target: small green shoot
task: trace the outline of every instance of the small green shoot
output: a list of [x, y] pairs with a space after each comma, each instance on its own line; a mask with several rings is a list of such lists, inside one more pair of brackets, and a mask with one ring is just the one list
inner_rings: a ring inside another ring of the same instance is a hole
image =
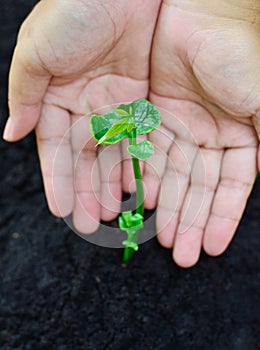
[[141, 99], [128, 104], [121, 104], [111, 112], [102, 116], [92, 115], [90, 121], [90, 129], [92, 134], [98, 145], [101, 144], [114, 144], [122, 140], [127, 137], [129, 141], [128, 151], [131, 155], [133, 168], [136, 184], [136, 208], [134, 214], [130, 211], [122, 212], [118, 219], [120, 230], [127, 232], [127, 239], [122, 242], [124, 248], [123, 262], [125, 263], [129, 261], [134, 252], [138, 250], [138, 243], [139, 231], [143, 228], [144, 210], [144, 193], [139, 160], [145, 160], [154, 154], [154, 147], [147, 139], [137, 144], [136, 139], [138, 135], [143, 135], [152, 131], [158, 127], [161, 121], [159, 112], [157, 108], [147, 100]]

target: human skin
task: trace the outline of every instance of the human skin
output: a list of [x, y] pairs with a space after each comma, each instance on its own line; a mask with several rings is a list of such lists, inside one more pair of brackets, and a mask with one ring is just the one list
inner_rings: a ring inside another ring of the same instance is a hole
[[[152, 38], [160, 4], [159, 0], [133, 1], [59, 1], [46, 0], [39, 2], [21, 27], [11, 66], [9, 82], [9, 95], [10, 119], [7, 125], [9, 130], [5, 137], [10, 141], [18, 140], [36, 127], [38, 150], [46, 194], [50, 210], [56, 216], [65, 216], [73, 211], [74, 223], [79, 232], [90, 233], [97, 229], [100, 219], [111, 220], [120, 209], [121, 191], [121, 178], [122, 170], [120, 165], [111, 166], [121, 161], [119, 144], [109, 148], [98, 157], [103, 166], [100, 172], [97, 167], [92, 171], [96, 158], [95, 141], [91, 138], [87, 120], [82, 117], [98, 108], [115, 103], [143, 98], [148, 95], [149, 81], [149, 58]], [[134, 13], [147, 13], [147, 23]], [[63, 138], [62, 144], [59, 148], [59, 156], [56, 157], [57, 148]], [[67, 133], [73, 124], [71, 134]], [[107, 173], [111, 173], [108, 181]]]
[[[163, 246], [173, 248], [173, 258], [179, 265], [188, 267], [195, 264], [198, 259], [202, 245], [207, 253], [214, 256], [222, 253], [231, 241], [240, 220], [257, 173], [257, 151], [259, 156], [259, 139], [257, 135], [260, 107], [260, 47], [259, 43], [260, 25], [260, 1], [242, 1], [174, 1], [168, 0], [163, 3], [155, 34], [152, 51], [149, 100], [156, 105], [172, 112], [178, 121], [182, 121], [182, 126], [177, 123], [166, 112], [162, 119], [163, 128], [174, 135], [174, 142], [161, 137], [159, 132], [151, 134], [149, 138], [154, 144], [159, 145], [161, 139], [161, 148], [169, 155], [165, 164], [157, 159], [145, 169], [145, 182], [147, 189], [147, 206], [157, 206], [157, 230], [159, 240]], [[160, 173], [164, 169], [159, 196], [159, 180], [151, 166]], [[251, 8], [245, 8], [249, 3]]]
[[[157, 149], [156, 156], [144, 167], [144, 180], [146, 191], [146, 207], [150, 209], [158, 206], [156, 214], [158, 239], [163, 246], [173, 249], [173, 258], [180, 266], [187, 267], [194, 265], [198, 259], [202, 245], [209, 255], [219, 255], [224, 251], [232, 238], [241, 217], [257, 173], [257, 155], [259, 144], [259, 136], [260, 57], [259, 38], [260, 14], [259, 1], [222, 1], [220, 6], [218, 1], [207, 2], [203, 1], [131, 1], [55, 1], [43, 0], [36, 7], [24, 23], [19, 34], [10, 72], [9, 93], [10, 118], [5, 136], [8, 141], [14, 141], [23, 137], [35, 127], [39, 154], [47, 199], [51, 211], [58, 216], [64, 216], [73, 211], [74, 223], [79, 231], [89, 233], [96, 229], [100, 219], [109, 220], [116, 216], [120, 209], [119, 202], [122, 190], [128, 190], [132, 179], [129, 161], [120, 166], [121, 152], [118, 144], [108, 148], [104, 153], [101, 147], [98, 152], [99, 167], [94, 166], [97, 154], [94, 142], [90, 137], [87, 123], [81, 117], [94, 110], [110, 104], [148, 97], [153, 103], [162, 108], [162, 126], [149, 137]], [[65, 135], [57, 162], [55, 157], [57, 146]], [[50, 172], [56, 160], [55, 173]], [[71, 135], [66, 134], [72, 125]]]

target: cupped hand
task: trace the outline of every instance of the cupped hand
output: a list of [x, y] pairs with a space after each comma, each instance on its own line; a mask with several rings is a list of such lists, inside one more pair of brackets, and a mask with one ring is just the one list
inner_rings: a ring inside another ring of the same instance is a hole
[[259, 156], [259, 125], [260, 85], [259, 9], [257, 14], [249, 12], [247, 21], [235, 17], [237, 6], [230, 16], [208, 13], [201, 8], [192, 5], [195, 1], [168, 1], [163, 2], [153, 43], [151, 63], [150, 101], [162, 109], [162, 127], [151, 134], [150, 139], [156, 146], [156, 154], [145, 168], [146, 208], [154, 208], [158, 205], [156, 216], [158, 238], [162, 245], [169, 248], [173, 247], [173, 258], [180, 266], [187, 267], [194, 265], [198, 259], [202, 245], [207, 253], [214, 256], [222, 253], [231, 241], [240, 220], [257, 173], [257, 151]]
[[103, 153], [101, 148], [97, 163], [97, 148], [90, 136], [88, 122], [83, 116], [102, 107], [116, 103], [147, 97], [148, 89], [150, 47], [160, 4], [159, 0], [131, 1], [61, 1], [42, 0], [33, 10], [21, 27], [11, 66], [9, 85], [9, 97], [10, 117], [7, 123], [4, 136], [7, 141], [15, 141], [23, 137], [36, 127], [38, 149], [47, 200], [52, 213], [58, 216], [65, 216], [73, 212], [74, 223], [79, 232], [88, 233], [95, 231], [100, 220], [110, 220], [120, 211], [121, 187], [121, 153], [118, 145], [109, 148]]
[[[91, 233], [97, 228], [99, 220], [110, 220], [119, 212], [122, 189], [127, 190], [130, 179], [127, 163], [120, 167], [121, 153], [118, 145], [97, 151], [89, 133], [88, 122], [83, 116], [95, 110], [103, 112], [104, 106], [129, 101], [148, 96], [162, 111], [162, 126], [150, 136], [157, 152], [143, 171], [146, 190], [146, 208], [157, 207], [157, 228], [159, 240], [165, 247], [173, 247], [173, 257], [180, 266], [192, 266], [197, 260], [202, 246], [210, 255], [217, 255], [224, 251], [234, 234], [253, 184], [257, 169], [256, 163], [259, 129], [259, 65], [260, 59], [258, 40], [259, 18], [255, 11], [247, 12], [246, 20], [239, 18], [238, 6], [231, 9], [230, 16], [223, 16], [217, 4], [215, 13], [209, 13], [198, 6], [205, 1], [164, 1], [154, 36], [154, 31], [161, 1], [57, 1], [43, 0], [36, 7], [24, 23], [20, 31], [10, 71], [9, 92], [10, 117], [6, 127], [5, 138], [10, 141], [18, 140], [36, 127], [38, 148], [46, 193], [50, 209], [55, 215], [64, 216], [73, 212], [75, 226], [80, 232]], [[151, 68], [149, 67], [152, 40]]]

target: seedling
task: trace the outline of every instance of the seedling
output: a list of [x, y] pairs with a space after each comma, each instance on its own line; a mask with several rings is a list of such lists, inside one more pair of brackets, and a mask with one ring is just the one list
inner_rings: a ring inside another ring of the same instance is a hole
[[141, 99], [128, 104], [121, 104], [111, 112], [102, 116], [92, 115], [90, 121], [90, 129], [93, 136], [97, 142], [97, 145], [102, 144], [114, 144], [128, 137], [129, 145], [127, 149], [131, 155], [136, 187], [136, 207], [134, 211], [125, 211], [119, 216], [118, 221], [120, 229], [126, 232], [128, 238], [121, 243], [125, 246], [123, 258], [124, 263], [128, 262], [132, 256], [138, 249], [138, 243], [139, 231], [143, 228], [144, 212], [144, 192], [139, 160], [145, 160], [154, 154], [154, 148], [150, 141], [146, 140], [137, 143], [137, 136], [147, 134], [157, 128], [161, 122], [160, 118], [160, 114], [157, 108], [147, 100]]

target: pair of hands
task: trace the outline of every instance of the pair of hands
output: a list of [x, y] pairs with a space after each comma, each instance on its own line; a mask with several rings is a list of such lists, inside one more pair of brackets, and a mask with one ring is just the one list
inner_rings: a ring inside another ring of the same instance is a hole
[[260, 7], [258, 2], [253, 9], [238, 7], [240, 2], [226, 1], [226, 7], [220, 10], [216, 0], [208, 6], [206, 1], [162, 1], [157, 0], [131, 1], [60, 1], [42, 0], [33, 10], [21, 27], [10, 70], [9, 91], [10, 118], [7, 123], [4, 136], [7, 141], [17, 141], [36, 127], [37, 143], [46, 195], [50, 209], [54, 215], [65, 216], [72, 212], [75, 228], [84, 233], [90, 233], [96, 230], [100, 219], [111, 220], [119, 213], [122, 191], [133, 191], [129, 186], [133, 181], [130, 165], [119, 145], [97, 149], [88, 129], [88, 123], [83, 116], [89, 115], [94, 111], [103, 111], [103, 107], [146, 97], [162, 111], [162, 123], [158, 130], [150, 134], [149, 138], [156, 148], [156, 154], [143, 169], [146, 192], [145, 206], [149, 209], [157, 207], [156, 220], [158, 239], [163, 246], [173, 249], [173, 258], [180, 266], [187, 267], [194, 265], [198, 259], [202, 245], [209, 255], [219, 255], [225, 250], [233, 236], [241, 217], [260, 165], [259, 147], [260, 127], [260, 52], [259, 41]]

